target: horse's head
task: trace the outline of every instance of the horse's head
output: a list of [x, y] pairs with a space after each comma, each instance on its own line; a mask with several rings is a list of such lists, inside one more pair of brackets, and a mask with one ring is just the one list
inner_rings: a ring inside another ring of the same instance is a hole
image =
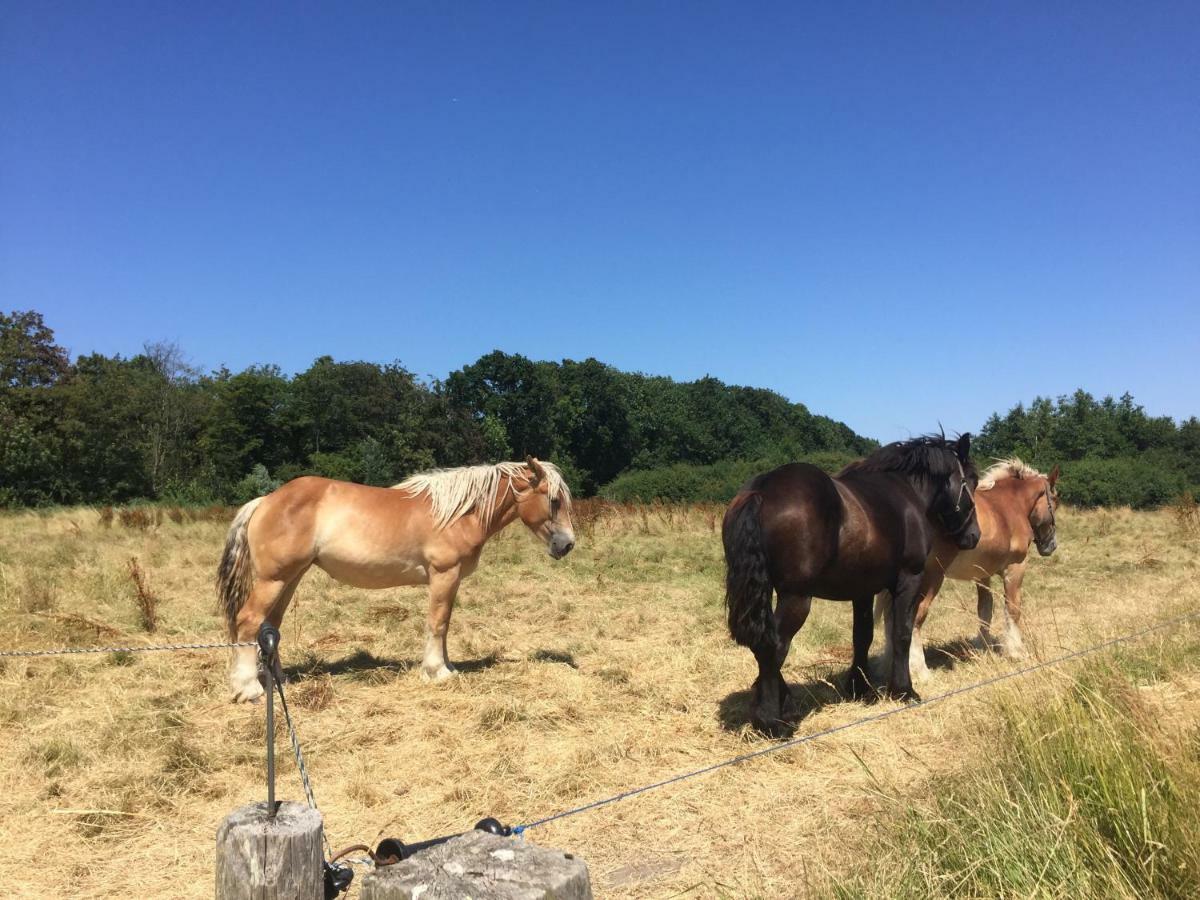
[[569, 553], [575, 545], [575, 538], [571, 516], [571, 500], [569, 490], [557, 469], [548, 464], [544, 465], [531, 455], [526, 457], [525, 486], [515, 481], [513, 486], [519, 515], [524, 524], [546, 543], [550, 555], [555, 559], [560, 559]]
[[1049, 474], [1043, 478], [1044, 486], [1039, 493], [1029, 514], [1029, 518], [1038, 552], [1043, 557], [1051, 555], [1057, 547], [1056, 534], [1056, 511], [1059, 503], [1055, 485], [1059, 476], [1059, 468], [1056, 464]]
[[945, 452], [953, 458], [935, 501], [934, 511], [947, 533], [960, 549], [974, 549], [982, 536], [975, 507], [974, 494], [980, 478], [970, 458], [970, 435], [965, 433], [955, 443], [946, 445]]

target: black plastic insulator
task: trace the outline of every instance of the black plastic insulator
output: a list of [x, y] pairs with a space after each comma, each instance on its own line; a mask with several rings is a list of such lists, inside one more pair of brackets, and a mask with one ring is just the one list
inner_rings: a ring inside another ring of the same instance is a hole
[[401, 840], [394, 838], [385, 838], [379, 844], [375, 852], [374, 857], [378, 862], [386, 859], [393, 858], [397, 861], [405, 860], [411, 854], [407, 847]]
[[500, 836], [511, 836], [512, 832], [511, 827], [503, 825], [496, 819], [492, 817], [488, 817], [479, 821], [474, 828], [481, 831]]
[[280, 640], [280, 633], [276, 627], [268, 621], [264, 621], [259, 630], [257, 637], [257, 643], [264, 657], [268, 659], [273, 658], [277, 652]]

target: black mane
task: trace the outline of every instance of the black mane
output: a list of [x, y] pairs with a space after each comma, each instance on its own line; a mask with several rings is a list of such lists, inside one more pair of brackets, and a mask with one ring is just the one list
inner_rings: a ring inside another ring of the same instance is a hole
[[[895, 472], [933, 481], [946, 479], [958, 471], [956, 444], [942, 435], [924, 435], [905, 441], [894, 442], [883, 446], [867, 457], [846, 466], [839, 475], [854, 472]], [[976, 480], [978, 476], [973, 462], [969, 461], [962, 466], [964, 475], [969, 479]]]

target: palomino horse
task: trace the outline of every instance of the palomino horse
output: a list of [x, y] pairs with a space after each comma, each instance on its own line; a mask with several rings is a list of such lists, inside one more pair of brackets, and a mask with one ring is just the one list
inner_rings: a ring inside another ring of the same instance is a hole
[[[994, 599], [989, 584], [993, 575], [1001, 574], [1005, 589], [1004, 632], [999, 643], [1004, 654], [1018, 660], [1026, 655], [1019, 627], [1021, 612], [1021, 589], [1026, 570], [1029, 545], [1034, 542], [1041, 557], [1049, 556], [1056, 548], [1056, 524], [1058, 465], [1046, 476], [1016, 458], [999, 461], [981, 476], [975, 499], [982, 538], [974, 549], [964, 551], [945, 539], [937, 540], [925, 568], [909, 654], [912, 678], [920, 680], [929, 675], [920, 631], [945, 578], [976, 582], [982, 643], [986, 649], [993, 641], [990, 631]], [[876, 598], [876, 620], [890, 618], [890, 603], [885, 592]], [[884, 626], [888, 638], [884, 655], [885, 667], [894, 650], [890, 627]]]
[[[890, 444], [832, 477], [814, 466], [797, 462], [752, 478], [731, 502], [723, 521], [728, 622], [732, 638], [753, 651], [760, 670], [753, 687], [752, 718], [759, 729], [779, 733], [788, 689], [780, 671], [794, 636], [807, 618], [813, 596], [852, 601], [854, 657], [848, 681], [852, 697], [866, 697], [870, 687], [866, 676], [869, 648], [873, 636], [872, 599], [883, 588], [894, 595], [893, 641], [907, 651], [913, 624], [913, 608], [926, 560], [939, 528], [964, 548], [975, 547], [980, 534], [971, 493], [978, 479], [969, 459], [969, 434], [952, 443], [939, 435]], [[899, 699], [918, 699], [910, 681], [906, 656], [899, 656], [889, 675], [888, 694]], [[777, 608], [771, 613], [772, 591], [778, 594]]]
[[[569, 489], [556, 466], [528, 457], [524, 464], [515, 462], [434, 471], [416, 475], [389, 489], [315, 477], [296, 478], [269, 495], [252, 500], [239, 510], [228, 534], [217, 577], [218, 594], [233, 641], [253, 640], [264, 618], [279, 626], [295, 587], [313, 563], [337, 580], [357, 587], [376, 588], [429, 584], [430, 598], [421, 675], [437, 682], [455, 673], [446, 655], [446, 636], [459, 582], [476, 569], [485, 541], [518, 518], [547, 544], [550, 556], [559, 560], [575, 546]], [[254, 700], [262, 694], [254, 647], [234, 649], [229, 678], [235, 701]]]

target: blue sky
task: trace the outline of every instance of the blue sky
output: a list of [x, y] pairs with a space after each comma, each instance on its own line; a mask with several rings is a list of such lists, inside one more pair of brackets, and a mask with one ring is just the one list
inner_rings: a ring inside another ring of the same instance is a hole
[[766, 386], [885, 441], [936, 427], [976, 429], [990, 412], [1039, 394], [1132, 392], [1151, 412], [1182, 417], [1200, 412], [1200, 12], [1194, 4], [411, 3], [361, 4], [3, 3], [0, 36], [0, 308], [41, 310], [71, 352], [135, 353], [146, 340], [174, 340], [202, 367], [272, 362], [300, 371], [318, 355], [392, 362], [439, 377], [495, 348], [548, 359], [595, 357], [627, 370]]

